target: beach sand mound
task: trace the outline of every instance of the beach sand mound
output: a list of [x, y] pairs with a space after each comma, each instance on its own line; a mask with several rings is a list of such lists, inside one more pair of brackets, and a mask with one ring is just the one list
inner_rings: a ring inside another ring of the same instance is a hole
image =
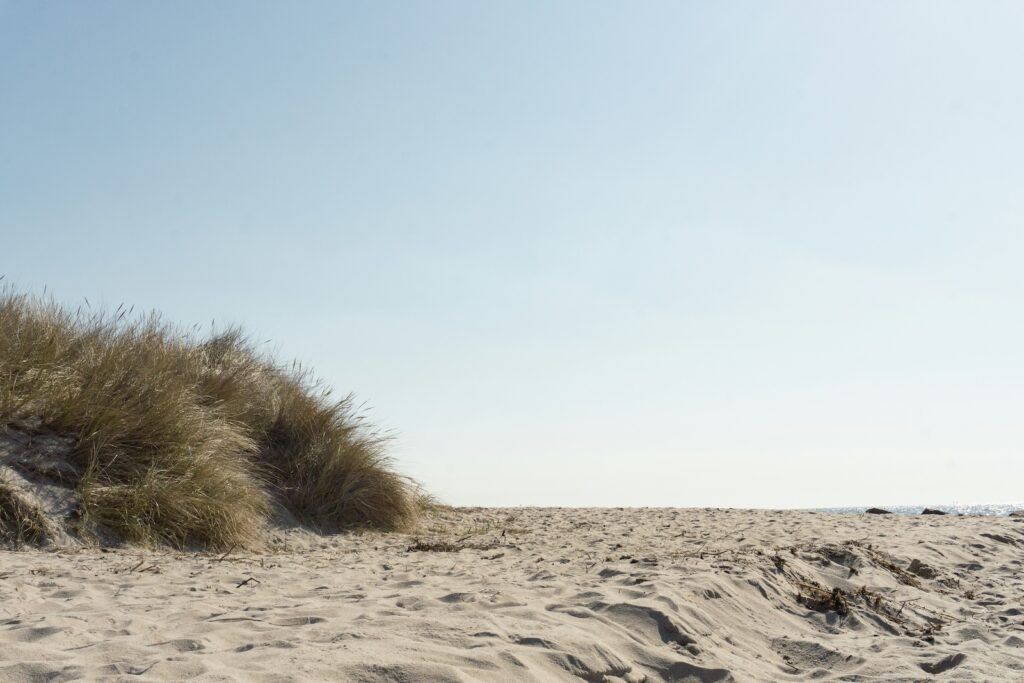
[[1024, 522], [1013, 518], [891, 515], [879, 516], [767, 511], [642, 509], [441, 509], [424, 516], [415, 532], [347, 534], [325, 538], [297, 530], [283, 534], [276, 552], [195, 553], [88, 549], [0, 553], [0, 680], [135, 680], [556, 681], [1000, 681], [1024, 681]]

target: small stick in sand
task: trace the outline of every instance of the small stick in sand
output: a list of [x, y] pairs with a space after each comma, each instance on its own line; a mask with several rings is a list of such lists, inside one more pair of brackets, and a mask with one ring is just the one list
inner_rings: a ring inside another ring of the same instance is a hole
[[901, 602], [901, 606], [897, 612], [895, 616], [899, 617], [906, 606], [908, 604], [916, 602], [920, 599], [918, 598], [906, 600]]

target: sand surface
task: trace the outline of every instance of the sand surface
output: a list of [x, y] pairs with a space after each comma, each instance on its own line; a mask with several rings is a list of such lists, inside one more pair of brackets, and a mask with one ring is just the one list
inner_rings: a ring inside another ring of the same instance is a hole
[[121, 549], [0, 552], [0, 681], [129, 680], [550, 681], [1024, 681], [1024, 519], [938, 516], [911, 517], [730, 510], [512, 509], [457, 509], [434, 513], [415, 535], [360, 534], [325, 539], [302, 532], [281, 532], [275, 551], [218, 555]]

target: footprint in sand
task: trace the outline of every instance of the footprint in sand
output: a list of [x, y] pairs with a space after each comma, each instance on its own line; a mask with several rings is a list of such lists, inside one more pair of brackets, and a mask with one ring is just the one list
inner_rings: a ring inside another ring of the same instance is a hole
[[716, 668], [707, 668], [684, 662], [680, 662], [672, 665], [662, 672], [665, 680], [670, 681], [692, 681], [702, 683], [735, 683], [735, 679], [729, 670]]
[[154, 644], [155, 646], [164, 647], [168, 647], [178, 652], [195, 652], [205, 649], [205, 644], [200, 641], [192, 639], [175, 639]]
[[826, 671], [848, 671], [861, 665], [865, 660], [861, 657], [841, 652], [812, 641], [800, 640], [793, 640], [784, 637], [773, 640], [771, 644], [772, 649], [781, 656], [788, 665], [799, 670]]
[[19, 635], [11, 640], [18, 642], [34, 642], [63, 632], [63, 629], [59, 627], [45, 626], [47, 627], [32, 627], [15, 631]]
[[409, 610], [422, 610], [428, 607], [428, 603], [423, 598], [415, 596], [401, 598], [395, 602], [397, 607]]
[[325, 622], [324, 618], [313, 616], [296, 616], [294, 617], [287, 617], [270, 623], [276, 626], [283, 627], [305, 626]]
[[257, 648], [293, 649], [298, 647], [297, 643], [281, 640], [276, 640], [257, 643], [248, 643], [235, 648], [234, 651], [238, 653], [248, 652]]
[[681, 646], [695, 645], [696, 641], [684, 631], [672, 616], [656, 608], [628, 603], [609, 604], [595, 603], [589, 607], [593, 612], [597, 613], [627, 629], [630, 634], [650, 642], [674, 643]]
[[526, 637], [513, 637], [512, 641], [517, 644], [529, 647], [537, 647], [551, 650], [558, 649], [555, 644], [548, 640], [538, 637], [524, 636]]
[[921, 669], [930, 674], [935, 675], [941, 674], [962, 664], [966, 659], [966, 654], [958, 653], [946, 657], [936, 662], [932, 663], [926, 662], [919, 665]]

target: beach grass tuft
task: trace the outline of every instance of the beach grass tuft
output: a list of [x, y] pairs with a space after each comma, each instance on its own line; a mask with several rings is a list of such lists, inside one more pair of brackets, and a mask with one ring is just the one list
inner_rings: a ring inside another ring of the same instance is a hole
[[417, 516], [420, 495], [414, 483], [393, 470], [385, 449], [389, 437], [366, 423], [351, 395], [337, 401], [299, 365], [285, 366], [259, 351], [238, 328], [209, 336], [167, 324], [157, 315], [138, 316], [121, 306], [114, 312], [93, 312], [88, 307], [72, 310], [42, 299], [5, 290], [0, 296], [0, 426], [30, 424], [68, 438], [73, 445], [67, 456], [80, 475], [71, 483], [80, 499], [79, 529], [101, 529], [129, 542], [187, 547], [223, 548], [257, 543], [268, 522], [285, 510], [301, 522], [330, 533], [358, 526], [392, 530], [408, 526]]

